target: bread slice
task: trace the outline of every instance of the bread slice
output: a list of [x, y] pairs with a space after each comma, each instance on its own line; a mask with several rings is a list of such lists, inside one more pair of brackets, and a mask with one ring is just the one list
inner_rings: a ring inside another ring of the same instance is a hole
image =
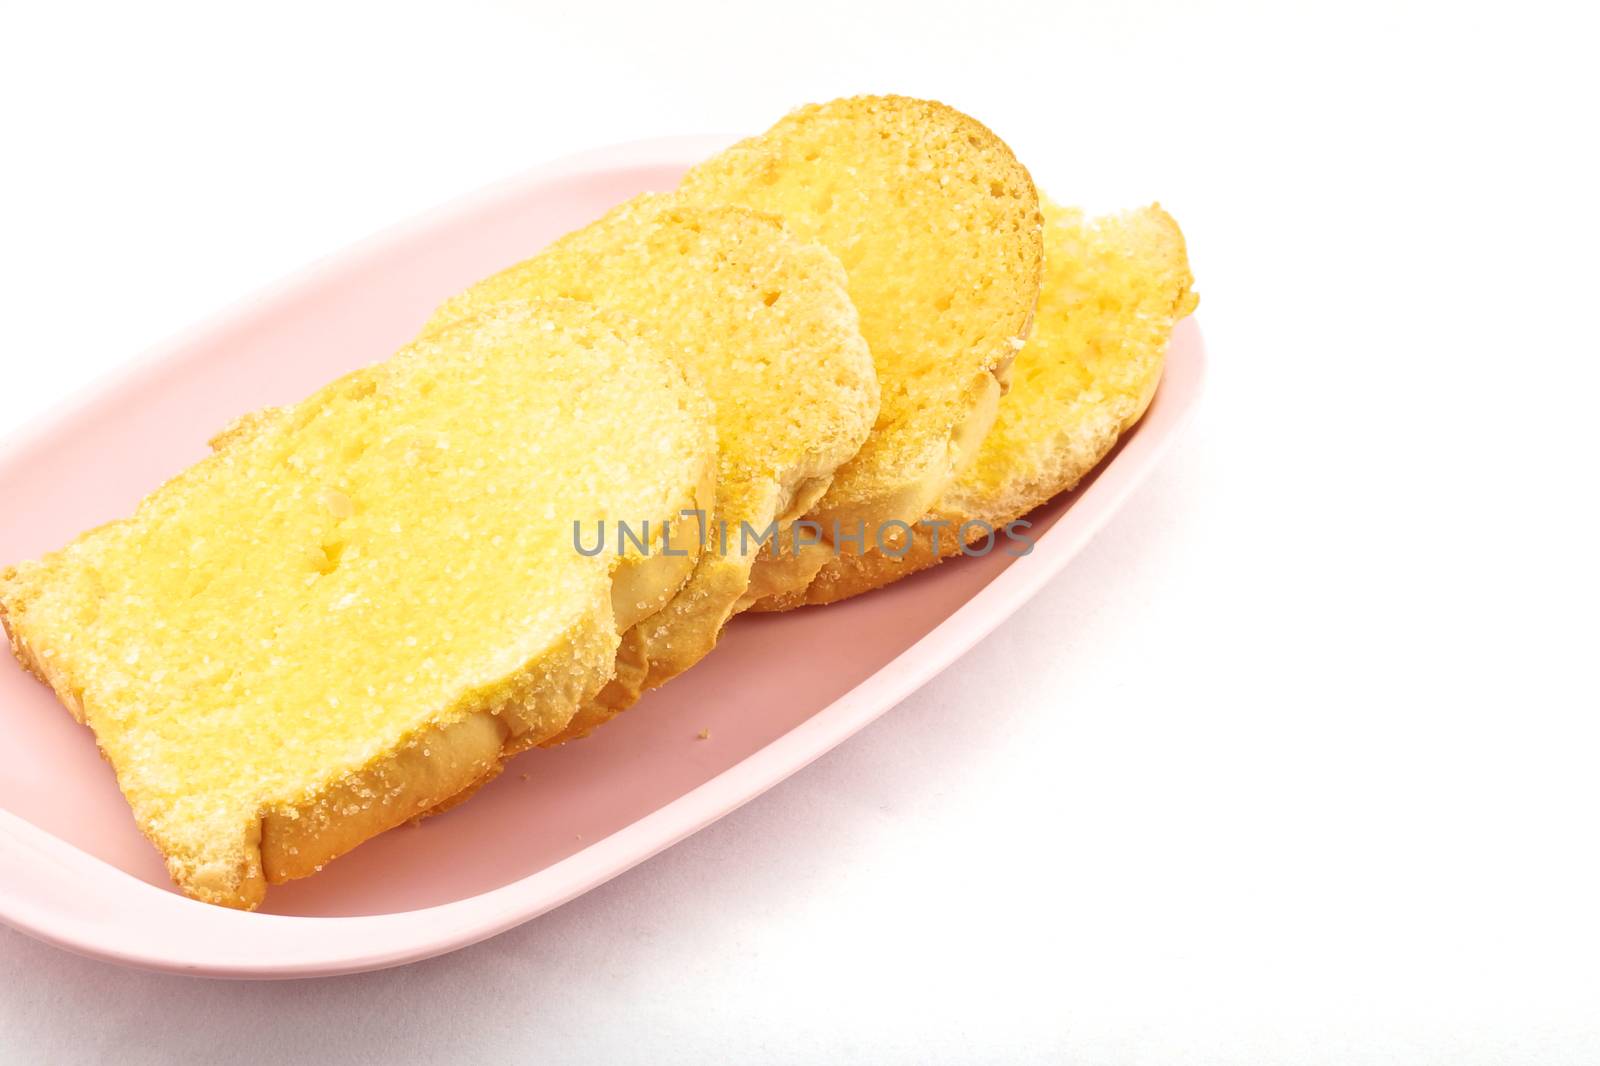
[[589, 226], [566, 236], [533, 258], [475, 285], [440, 307], [424, 333], [503, 301], [543, 297], [588, 299], [630, 314], [705, 387], [715, 410], [719, 471], [714, 514], [706, 516], [709, 543], [687, 583], [665, 608], [625, 633], [614, 679], [553, 742], [581, 736], [710, 653], [723, 626], [745, 595], [762, 534], [773, 522], [783, 529], [822, 495], [839, 466], [860, 450], [878, 410], [878, 387], [870, 353], [859, 329], [841, 265], [824, 247], [787, 234], [778, 220], [741, 207], [684, 205], [670, 196], [645, 194], [617, 208]]
[[[664, 603], [693, 567], [695, 538], [671, 531], [676, 556], [661, 551], [662, 524], [687, 508], [710, 506], [715, 458], [708, 400], [627, 320], [574, 302], [502, 307], [416, 342], [387, 361], [343, 377], [298, 404], [271, 413], [147, 497], [132, 516], [88, 532], [61, 550], [0, 572], [0, 614], [16, 654], [94, 734], [138, 820], [184, 893], [212, 903], [252, 909], [270, 884], [309, 874], [358, 843], [475, 786], [526, 736], [556, 733], [610, 676], [621, 630]], [[589, 547], [597, 520], [651, 521], [652, 554], [577, 551], [574, 523]]]
[[779, 610], [801, 605], [830, 603], [879, 587], [960, 553], [964, 544], [996, 550], [987, 537], [994, 530], [1001, 548], [1011, 547], [1003, 528], [1077, 483], [1107, 455], [1121, 435], [1138, 421], [1154, 397], [1172, 327], [1198, 305], [1183, 238], [1175, 221], [1158, 206], [1097, 218], [1045, 201], [1046, 271], [1034, 334], [1015, 362], [1011, 389], [1001, 402], [997, 423], [982, 443], [976, 461], [950, 486], [930, 513], [917, 524], [910, 544], [900, 558], [878, 550], [829, 557], [807, 590], [764, 599], [756, 610]]
[[[984, 437], [993, 421], [1009, 366], [1029, 331], [1040, 284], [1043, 250], [1037, 194], [1029, 174], [1000, 139], [975, 120], [941, 103], [896, 96], [865, 96], [802, 107], [757, 137], [743, 141], [688, 171], [679, 194], [698, 202], [740, 204], [781, 216], [791, 232], [829, 247], [842, 261], [879, 378], [883, 397], [874, 430], [858, 454], [842, 467], [811, 515], [837, 550], [854, 551], [852, 533], [866, 532], [868, 544], [890, 521], [913, 522], [925, 513]], [[810, 560], [783, 562], [789, 573], [757, 576], [767, 586], [803, 579], [829, 552], [813, 551]]]

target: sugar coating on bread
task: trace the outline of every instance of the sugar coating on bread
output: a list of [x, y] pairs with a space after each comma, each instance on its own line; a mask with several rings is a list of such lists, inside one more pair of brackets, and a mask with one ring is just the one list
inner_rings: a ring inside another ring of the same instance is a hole
[[741, 207], [688, 205], [669, 195], [646, 194], [631, 200], [522, 263], [478, 283], [440, 307], [424, 333], [506, 300], [558, 297], [590, 301], [626, 312], [705, 388], [714, 408], [719, 458], [715, 513], [706, 516], [710, 542], [685, 587], [661, 610], [625, 633], [616, 677], [557, 740], [583, 734], [706, 655], [746, 591], [761, 531], [790, 522], [825, 489], [837, 468], [860, 450], [878, 410], [878, 386], [870, 352], [860, 332], [843, 269], [827, 248], [787, 233], [777, 219]]
[[[960, 553], [962, 525], [971, 522], [966, 541], [975, 543], [1077, 484], [1142, 416], [1155, 392], [1173, 325], [1198, 305], [1183, 238], [1175, 221], [1159, 205], [1099, 218], [1045, 201], [1046, 267], [1034, 333], [1014, 364], [1010, 391], [1002, 399], [996, 424], [981, 444], [976, 460], [950, 486], [915, 531], [909, 549], [899, 560], [880, 551], [830, 557], [805, 592], [760, 601], [758, 611], [834, 602], [873, 589]], [[935, 551], [934, 530], [941, 532]]]
[[1028, 173], [999, 138], [975, 120], [940, 103], [894, 96], [845, 98], [796, 110], [760, 136], [742, 142], [688, 171], [679, 193], [700, 202], [741, 204], [781, 216], [791, 231], [829, 247], [842, 261], [879, 378], [883, 397], [873, 432], [855, 458], [841, 468], [813, 513], [826, 530], [920, 518], [970, 455], [991, 423], [1008, 367], [1029, 330], [1040, 283], [1042, 243], [1037, 195]]
[[661, 522], [708, 500], [715, 469], [707, 399], [627, 320], [574, 302], [505, 306], [414, 343], [389, 360], [343, 377], [296, 405], [275, 410], [147, 497], [131, 517], [95, 529], [58, 551], [0, 572], [0, 612], [16, 653], [96, 735], [143, 830], [158, 847], [182, 890], [199, 899], [243, 908], [258, 904], [268, 883], [310, 873], [341, 852], [487, 777], [521, 736], [558, 730], [610, 675], [622, 619], [661, 603], [688, 573], [651, 570], [657, 563], [575, 551], [572, 525], [629, 515]]

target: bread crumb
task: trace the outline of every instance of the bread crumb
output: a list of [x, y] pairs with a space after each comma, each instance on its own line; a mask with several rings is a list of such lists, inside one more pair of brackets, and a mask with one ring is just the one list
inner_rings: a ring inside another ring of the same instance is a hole
[[706, 740], [710, 739], [710, 732], [709, 728], [702, 728], [697, 735], [699, 740]]

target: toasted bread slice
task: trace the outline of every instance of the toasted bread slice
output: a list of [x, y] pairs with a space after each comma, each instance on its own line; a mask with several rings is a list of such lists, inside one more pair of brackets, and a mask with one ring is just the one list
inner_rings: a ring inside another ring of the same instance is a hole
[[138, 820], [184, 893], [215, 904], [253, 908], [269, 884], [309, 874], [361, 842], [474, 786], [525, 736], [556, 733], [610, 676], [622, 629], [667, 599], [693, 567], [693, 556], [577, 551], [574, 528], [620, 517], [651, 520], [654, 539], [683, 509], [710, 506], [715, 459], [709, 402], [627, 319], [572, 302], [503, 307], [414, 343], [386, 362], [356, 372], [265, 418], [147, 497], [132, 516], [88, 532], [61, 550], [0, 572], [0, 615], [17, 655], [93, 732]]
[[[1000, 139], [974, 119], [940, 103], [895, 96], [849, 98], [800, 108], [757, 137], [739, 143], [688, 171], [678, 192], [698, 202], [740, 204], [781, 216], [792, 232], [827, 246], [841, 259], [878, 372], [883, 397], [874, 430], [858, 454], [841, 468], [810, 516], [839, 551], [852, 550], [851, 534], [866, 531], [867, 544], [889, 521], [913, 522], [925, 513], [989, 431], [1009, 366], [1028, 333], [1040, 285], [1043, 250], [1038, 198], [1029, 174]], [[786, 573], [758, 577], [765, 587], [803, 578], [809, 567], [790, 562]]]
[[965, 545], [995, 550], [991, 530], [1002, 549], [1011, 549], [1003, 528], [1074, 485], [1107, 455], [1121, 435], [1138, 421], [1154, 397], [1172, 327], [1198, 305], [1183, 238], [1175, 221], [1158, 206], [1097, 218], [1045, 201], [1046, 273], [1034, 334], [1013, 367], [1012, 387], [1001, 402], [998, 421], [981, 445], [977, 461], [954, 482], [931, 512], [916, 525], [910, 545], [899, 558], [880, 550], [829, 557], [806, 591], [762, 599], [754, 609], [769, 610], [834, 602], [879, 587], [960, 553]]
[[878, 410], [878, 387], [870, 353], [860, 333], [841, 265], [824, 247], [788, 234], [778, 220], [740, 207], [684, 205], [671, 196], [643, 195], [617, 208], [589, 226], [566, 236], [533, 258], [475, 285], [440, 307], [424, 333], [503, 301], [553, 296], [589, 300], [629, 313], [705, 387], [716, 412], [718, 478], [714, 516], [705, 516], [709, 543], [687, 584], [662, 611], [632, 628], [623, 638], [615, 677], [554, 742], [582, 735], [711, 652], [723, 626], [745, 595], [762, 534], [773, 522], [782, 529], [823, 494], [838, 467], [860, 450]]

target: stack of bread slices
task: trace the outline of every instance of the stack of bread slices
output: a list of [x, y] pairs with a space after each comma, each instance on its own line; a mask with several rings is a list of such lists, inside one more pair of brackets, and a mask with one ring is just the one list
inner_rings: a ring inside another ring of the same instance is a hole
[[219, 905], [254, 908], [269, 884], [307, 875], [375, 834], [466, 798], [519, 750], [581, 738], [705, 657], [735, 613], [833, 603], [936, 564], [1075, 485], [1140, 417], [1155, 391], [1171, 327], [1196, 305], [1181, 232], [1158, 206], [1098, 219], [1042, 201], [1027, 170], [987, 127], [942, 103], [884, 95], [808, 106], [692, 169], [673, 193], [641, 195], [520, 263], [446, 299], [416, 339], [389, 359], [338, 379], [299, 403], [246, 415], [215, 438], [212, 454], [148, 496], [133, 516], [90, 531], [57, 552], [0, 571], [0, 616], [16, 654], [95, 735], [139, 821], [184, 893]]

